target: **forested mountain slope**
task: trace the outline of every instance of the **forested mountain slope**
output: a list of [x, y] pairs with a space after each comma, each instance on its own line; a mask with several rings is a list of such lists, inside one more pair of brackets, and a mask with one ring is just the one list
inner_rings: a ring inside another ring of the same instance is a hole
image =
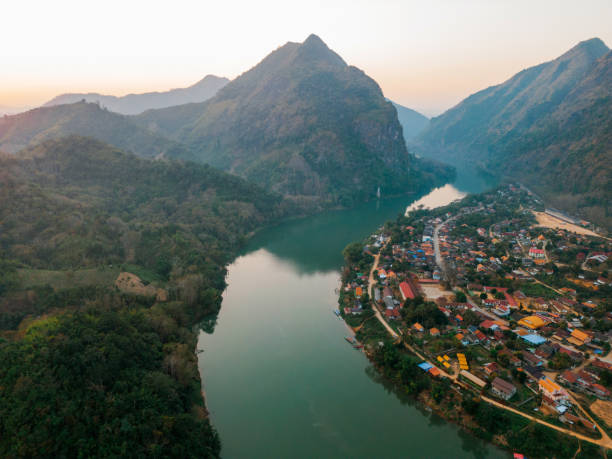
[[189, 157], [189, 152], [185, 147], [176, 142], [167, 139], [135, 124], [126, 116], [111, 112], [94, 103], [76, 102], [78, 103], [37, 108], [20, 114], [0, 118], [0, 150], [10, 153], [14, 153], [24, 148], [35, 145], [45, 140], [59, 138], [69, 135], [76, 135], [92, 137], [115, 146], [123, 150], [147, 157], [165, 156], [170, 157]]
[[395, 108], [384, 97], [378, 85], [360, 70], [348, 65], [317, 36], [312, 35], [303, 43], [288, 43], [271, 53], [256, 66], [226, 85], [216, 96], [204, 103], [149, 111], [135, 118], [141, 125], [181, 141], [191, 148], [199, 160], [240, 175], [273, 190], [289, 195], [314, 197], [333, 203], [347, 204], [373, 197], [378, 187], [388, 194], [402, 193], [422, 189], [448, 176], [448, 171], [423, 164], [407, 152]]
[[581, 43], [555, 60], [522, 71], [504, 83], [476, 93], [439, 117], [432, 119], [430, 125], [415, 142], [414, 149], [424, 156], [453, 161], [470, 161], [495, 174], [520, 180], [542, 195], [553, 205], [612, 228], [612, 126], [612, 55], [600, 39], [592, 39]]
[[[218, 310], [225, 283], [225, 268], [249, 232], [289, 214], [283, 199], [241, 179], [203, 165], [141, 159], [95, 140], [75, 136], [49, 141], [13, 155], [0, 154], [0, 426], [0, 455], [4, 457], [29, 456], [78, 457], [122, 456], [207, 457], [219, 455], [219, 441], [205, 415], [196, 358], [194, 324]], [[118, 281], [130, 272], [127, 284]]]

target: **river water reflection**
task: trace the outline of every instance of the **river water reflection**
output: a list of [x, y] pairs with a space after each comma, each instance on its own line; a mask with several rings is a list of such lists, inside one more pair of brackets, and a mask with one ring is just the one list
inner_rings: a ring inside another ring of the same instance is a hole
[[[347, 243], [365, 237], [388, 219], [394, 218], [412, 203], [404, 197], [365, 204], [355, 209], [327, 213], [277, 226], [261, 233], [252, 240], [242, 256], [229, 266], [228, 285], [214, 331], [210, 333], [202, 331], [198, 341], [200, 370], [212, 421], [221, 435], [223, 457], [361, 457], [368, 458], [405, 457], [442, 458], [480, 457], [508, 457], [506, 453], [484, 443], [415, 405], [410, 398], [399, 395], [381, 380], [362, 353], [354, 350], [343, 338], [347, 333], [346, 325], [331, 313], [336, 306], [342, 260], [341, 252]], [[443, 205], [470, 192], [482, 191], [487, 185], [481, 178], [469, 177], [469, 171], [461, 171], [455, 183], [433, 191], [418, 202], [428, 206]]]

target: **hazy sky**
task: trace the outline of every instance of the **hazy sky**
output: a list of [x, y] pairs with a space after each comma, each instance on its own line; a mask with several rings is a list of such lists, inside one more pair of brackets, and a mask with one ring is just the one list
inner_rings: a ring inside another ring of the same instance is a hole
[[597, 36], [612, 47], [612, 0], [423, 0], [417, 1], [373, 0], [319, 1], [257, 0], [240, 1], [132, 0], [63, 0], [43, 1], [21, 0], [3, 3], [0, 24], [1, 48], [0, 105], [26, 106], [39, 104], [60, 93], [93, 91], [117, 95], [187, 86], [209, 73], [233, 78], [257, 63], [269, 52], [288, 41], [302, 41], [311, 33], [316, 33], [349, 63], [362, 69], [379, 83], [387, 97], [430, 115], [439, 114], [473, 92], [504, 80], [524, 68], [556, 57], [582, 40]]

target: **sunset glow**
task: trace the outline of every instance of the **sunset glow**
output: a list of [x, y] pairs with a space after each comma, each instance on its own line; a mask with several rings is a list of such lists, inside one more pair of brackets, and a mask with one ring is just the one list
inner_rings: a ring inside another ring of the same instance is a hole
[[116, 95], [188, 86], [208, 73], [233, 78], [254, 65], [272, 50], [288, 41], [302, 41], [311, 33], [316, 33], [349, 63], [362, 69], [379, 82], [386, 96], [429, 115], [438, 114], [476, 90], [502, 81], [524, 68], [554, 58], [581, 40], [596, 36], [612, 44], [612, 1], [594, 0], [586, 3], [569, 1], [460, 1], [439, 0], [428, 2], [406, 1], [381, 1], [289, 2], [277, 0], [254, 2], [206, 2], [181, 0], [173, 3], [149, 1], [112, 1], [96, 3], [65, 0], [56, 2], [12, 2], [3, 6], [2, 35], [4, 45], [1, 50], [0, 105], [35, 106], [62, 92], [99, 92]]

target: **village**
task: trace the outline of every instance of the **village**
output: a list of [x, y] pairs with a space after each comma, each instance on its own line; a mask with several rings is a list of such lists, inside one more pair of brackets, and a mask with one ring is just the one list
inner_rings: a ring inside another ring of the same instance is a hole
[[518, 185], [509, 185], [483, 195], [471, 196], [441, 209], [417, 209], [386, 225], [361, 244], [359, 257], [355, 246], [348, 254], [340, 300], [340, 315], [354, 328], [367, 351], [383, 345], [380, 333], [366, 333], [377, 317], [389, 337], [423, 360], [418, 367], [432, 378], [452, 380], [458, 390], [470, 390], [484, 400], [579, 437], [599, 439], [598, 444], [610, 448], [612, 431], [612, 359], [609, 354], [612, 335], [612, 242], [587, 229], [588, 222], [568, 222], [553, 212], [546, 213], [549, 220], [559, 220], [559, 225], [540, 226], [538, 216], [546, 212], [538, 198]]

